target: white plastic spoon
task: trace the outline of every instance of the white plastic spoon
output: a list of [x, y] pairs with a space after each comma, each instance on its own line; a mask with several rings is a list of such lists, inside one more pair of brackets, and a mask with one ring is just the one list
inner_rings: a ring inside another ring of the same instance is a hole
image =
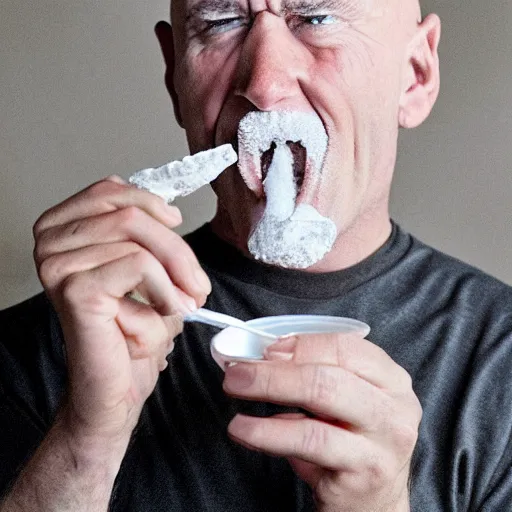
[[185, 316], [183, 321], [190, 322], [199, 322], [211, 325], [219, 328], [234, 327], [239, 328], [252, 333], [258, 336], [274, 340], [275, 340], [279, 337], [268, 332], [257, 329], [250, 326], [243, 321], [234, 317], [225, 314], [219, 313], [203, 308], [199, 308], [198, 310]]

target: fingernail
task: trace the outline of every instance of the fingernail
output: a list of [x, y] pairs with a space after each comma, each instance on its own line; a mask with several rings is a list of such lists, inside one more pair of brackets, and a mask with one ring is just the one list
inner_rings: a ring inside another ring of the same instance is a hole
[[198, 308], [194, 299], [188, 296], [181, 295], [181, 302], [183, 306], [183, 313], [186, 314], [190, 313], [195, 312]]
[[265, 350], [270, 353], [276, 352], [287, 353], [292, 353], [295, 349], [297, 341], [297, 337], [294, 335], [289, 336], [284, 336], [279, 338], [278, 341], [270, 345]]
[[224, 389], [228, 391], [239, 392], [251, 386], [254, 380], [255, 372], [255, 368], [250, 364], [239, 364], [226, 368], [224, 383]]
[[210, 294], [211, 290], [212, 290], [211, 285], [211, 283], [208, 277], [204, 271], [200, 268], [194, 270], [194, 276], [197, 283], [200, 287], [206, 294]]

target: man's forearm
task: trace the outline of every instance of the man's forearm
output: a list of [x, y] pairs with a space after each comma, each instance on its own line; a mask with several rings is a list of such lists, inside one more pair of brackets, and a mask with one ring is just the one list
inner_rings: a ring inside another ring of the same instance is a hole
[[107, 512], [113, 485], [130, 439], [101, 443], [96, 440], [71, 438], [64, 427], [62, 421], [58, 419], [42, 443], [17, 479], [8, 495], [0, 504], [0, 512], [86, 512]]

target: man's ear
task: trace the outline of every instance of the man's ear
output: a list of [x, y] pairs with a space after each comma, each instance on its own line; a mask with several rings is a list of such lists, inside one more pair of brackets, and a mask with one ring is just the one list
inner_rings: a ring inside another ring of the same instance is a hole
[[165, 84], [173, 103], [174, 111], [177, 122], [182, 128], [184, 127], [179, 105], [179, 101], [174, 82], [175, 58], [173, 35], [172, 28], [169, 23], [160, 20], [155, 27], [155, 33], [158, 39], [164, 59], [166, 67], [165, 76]]
[[441, 23], [439, 17], [434, 14], [430, 14], [418, 25], [418, 29], [409, 47], [408, 58], [403, 91], [400, 99], [399, 110], [399, 126], [406, 128], [414, 128], [418, 126], [427, 118], [431, 111], [439, 93], [440, 81], [438, 48], [441, 32]]

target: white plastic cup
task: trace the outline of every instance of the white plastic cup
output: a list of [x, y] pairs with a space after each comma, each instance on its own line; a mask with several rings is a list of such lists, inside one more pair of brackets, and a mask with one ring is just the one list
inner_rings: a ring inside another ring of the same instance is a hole
[[[248, 321], [247, 324], [251, 326], [279, 336], [303, 333], [357, 333], [364, 337], [370, 332], [370, 327], [365, 323], [351, 318], [314, 315], [285, 315], [279, 316], [264, 317]], [[213, 337], [210, 345], [212, 357], [223, 370], [230, 362], [253, 362], [263, 360], [265, 348], [272, 344], [272, 341], [235, 327], [228, 327]]]

